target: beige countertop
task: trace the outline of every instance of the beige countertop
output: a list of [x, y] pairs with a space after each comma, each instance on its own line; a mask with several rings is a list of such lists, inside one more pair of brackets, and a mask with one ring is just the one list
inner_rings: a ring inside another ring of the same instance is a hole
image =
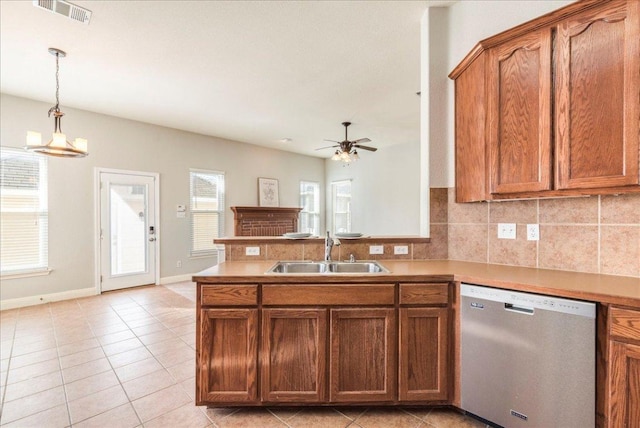
[[617, 304], [640, 308], [640, 278], [563, 271], [445, 260], [403, 261], [399, 260], [378, 260], [391, 272], [387, 273], [365, 274], [269, 274], [264, 273], [277, 261], [247, 261], [225, 262], [193, 275], [193, 281], [201, 283], [223, 284], [254, 283], [327, 283], [331, 284], [396, 282], [431, 281], [458, 281], [502, 288], [605, 303]]

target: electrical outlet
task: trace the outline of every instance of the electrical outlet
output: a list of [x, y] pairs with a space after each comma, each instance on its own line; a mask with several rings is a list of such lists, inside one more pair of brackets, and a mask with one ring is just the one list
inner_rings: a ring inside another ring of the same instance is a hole
[[178, 260], [176, 263], [176, 267], [179, 268], [183, 267], [182, 266], [182, 264], [181, 260]]
[[516, 224], [514, 223], [499, 223], [498, 226], [498, 238], [501, 239], [516, 239]]
[[537, 241], [540, 239], [539, 230], [539, 225], [537, 224], [527, 224], [527, 240], [532, 241]]
[[246, 247], [245, 254], [248, 256], [256, 256], [260, 255], [260, 247]]
[[369, 248], [369, 254], [383, 254], [384, 252], [384, 246], [382, 245], [370, 245]]
[[394, 246], [394, 254], [399, 255], [404, 255], [408, 254], [408, 246]]

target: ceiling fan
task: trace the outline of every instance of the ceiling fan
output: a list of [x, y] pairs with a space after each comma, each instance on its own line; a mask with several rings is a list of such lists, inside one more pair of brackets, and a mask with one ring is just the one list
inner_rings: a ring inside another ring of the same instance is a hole
[[351, 124], [351, 122], [342, 122], [342, 124], [345, 128], [345, 139], [341, 142], [338, 141], [325, 139], [325, 141], [336, 143], [335, 145], [318, 148], [317, 150], [321, 150], [329, 148], [338, 148], [335, 152], [331, 159], [334, 160], [340, 160], [346, 163], [358, 160], [359, 156], [356, 149], [361, 149], [374, 152], [377, 151], [377, 148], [361, 145], [361, 143], [366, 143], [372, 141], [368, 138], [362, 138], [357, 140], [351, 141], [348, 140], [348, 128]]

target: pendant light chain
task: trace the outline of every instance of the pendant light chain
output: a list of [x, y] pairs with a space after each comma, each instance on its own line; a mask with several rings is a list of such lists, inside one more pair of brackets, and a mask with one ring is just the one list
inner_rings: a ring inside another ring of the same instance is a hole
[[55, 105], [56, 110], [59, 110], [59, 53], [56, 53], [56, 107]]

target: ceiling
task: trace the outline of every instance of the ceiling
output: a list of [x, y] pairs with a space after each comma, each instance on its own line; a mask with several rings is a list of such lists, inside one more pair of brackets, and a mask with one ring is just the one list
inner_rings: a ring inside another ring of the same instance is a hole
[[[349, 139], [369, 137], [376, 148], [419, 141], [420, 39], [420, 20], [427, 7], [439, 3], [424, 1], [77, 1], [72, 3], [93, 11], [89, 26], [32, 6], [32, 1], [0, 1], [0, 88], [1, 92], [55, 104], [55, 59], [46, 51], [51, 46], [67, 51], [67, 57], [60, 60], [60, 107], [71, 107], [314, 156], [331, 157], [332, 150], [314, 150], [328, 144], [322, 139], [343, 140], [344, 132], [341, 122], [350, 120]], [[64, 122], [74, 121], [69, 114]]]

